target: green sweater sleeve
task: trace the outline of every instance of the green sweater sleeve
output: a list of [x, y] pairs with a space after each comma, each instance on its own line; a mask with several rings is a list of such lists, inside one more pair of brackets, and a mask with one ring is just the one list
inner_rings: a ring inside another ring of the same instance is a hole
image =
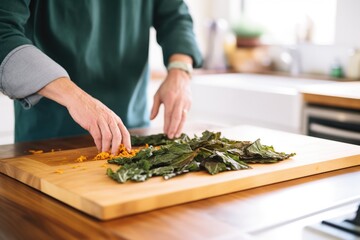
[[189, 13], [187, 5], [181, 0], [155, 0], [153, 19], [153, 25], [157, 32], [157, 41], [162, 48], [164, 57], [164, 64], [167, 65], [171, 55], [175, 53], [180, 53], [188, 55], [192, 57], [194, 62], [194, 67], [200, 67], [202, 64], [202, 57], [198, 47], [193, 29], [193, 23], [192, 18]]
[[36, 93], [47, 84], [60, 77], [68, 77], [67, 72], [59, 65], [32, 44], [31, 40], [25, 36], [25, 26], [30, 16], [30, 0], [0, 0], [0, 91], [12, 99], [16, 99], [20, 101], [24, 108], [31, 108], [43, 97]]
[[30, 15], [29, 6], [31, 0], [0, 0], [0, 60], [0, 64], [8, 54], [14, 49], [22, 45], [31, 44], [31, 41], [25, 37], [24, 31], [25, 33], [24, 27]]

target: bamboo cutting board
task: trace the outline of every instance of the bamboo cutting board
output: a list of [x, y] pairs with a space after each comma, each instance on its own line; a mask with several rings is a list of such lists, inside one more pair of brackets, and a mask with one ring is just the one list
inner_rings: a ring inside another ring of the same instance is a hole
[[100, 219], [105, 220], [197, 200], [288, 180], [333, 170], [360, 165], [360, 146], [353, 145], [293, 134], [249, 126], [240, 126], [220, 131], [225, 136], [232, 139], [255, 141], [258, 137], [264, 145], [273, 145], [277, 151], [292, 152], [298, 153], [292, 158], [275, 164], [251, 165], [254, 169], [226, 172], [211, 176], [202, 172], [186, 174], [169, 180], [164, 180], [160, 177], [153, 178], [145, 182], [120, 184], [109, 178], [105, 173], [108, 166], [117, 169], [117, 165], [106, 164], [105, 160], [95, 161], [91, 160], [80, 163], [75, 161], [81, 154], [91, 158], [97, 153], [94, 147], [32, 155], [9, 159], [0, 160], [0, 171], [5, 174], [41, 191], [77, 209]]

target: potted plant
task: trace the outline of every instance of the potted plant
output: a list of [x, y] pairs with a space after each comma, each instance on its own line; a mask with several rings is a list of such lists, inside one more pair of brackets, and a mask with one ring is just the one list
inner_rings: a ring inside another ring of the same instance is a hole
[[260, 45], [260, 38], [263, 34], [264, 33], [264, 29], [260, 26], [256, 24], [245, 18], [242, 18], [232, 26], [232, 30], [236, 38], [236, 45], [238, 48], [245, 47], [255, 47]]

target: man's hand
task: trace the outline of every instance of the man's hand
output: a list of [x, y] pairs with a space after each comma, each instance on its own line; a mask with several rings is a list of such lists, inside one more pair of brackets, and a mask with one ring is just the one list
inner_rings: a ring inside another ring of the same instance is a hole
[[168, 72], [168, 74], [166, 78], [159, 88], [154, 97], [154, 101], [153, 106], [151, 112], [151, 121], [158, 115], [160, 105], [164, 104], [165, 113], [164, 120], [164, 133], [170, 138], [179, 137], [182, 132], [183, 127], [187, 117], [187, 113], [191, 106], [190, 76], [182, 70], [177, 69], [173, 69]]
[[66, 107], [74, 120], [91, 134], [99, 151], [109, 151], [111, 147], [112, 154], [117, 154], [117, 149], [122, 142], [129, 151], [131, 148], [130, 134], [119, 117], [105, 105], [82, 90], [69, 79], [67, 78], [59, 78], [49, 84], [39, 91], [39, 94], [53, 100]]

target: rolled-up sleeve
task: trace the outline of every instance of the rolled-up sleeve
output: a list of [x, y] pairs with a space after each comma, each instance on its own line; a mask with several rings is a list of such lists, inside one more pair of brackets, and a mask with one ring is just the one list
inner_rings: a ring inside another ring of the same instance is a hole
[[200, 67], [202, 63], [202, 57], [198, 47], [193, 29], [193, 21], [186, 5], [183, 0], [157, 0], [155, 3], [153, 16], [153, 25], [157, 32], [157, 40], [163, 51], [165, 65], [168, 64], [170, 56], [176, 53], [180, 53], [188, 55], [192, 57], [194, 67]]
[[19, 100], [25, 108], [29, 108], [36, 104], [42, 97], [37, 92], [49, 83], [58, 78], [63, 77], [68, 77], [67, 72], [58, 64], [37, 48], [32, 43], [25, 35], [24, 27], [30, 15], [29, 6], [31, 0], [18, 0], [6, 1], [0, 0], [0, 87], [0, 91], [11, 98]]

